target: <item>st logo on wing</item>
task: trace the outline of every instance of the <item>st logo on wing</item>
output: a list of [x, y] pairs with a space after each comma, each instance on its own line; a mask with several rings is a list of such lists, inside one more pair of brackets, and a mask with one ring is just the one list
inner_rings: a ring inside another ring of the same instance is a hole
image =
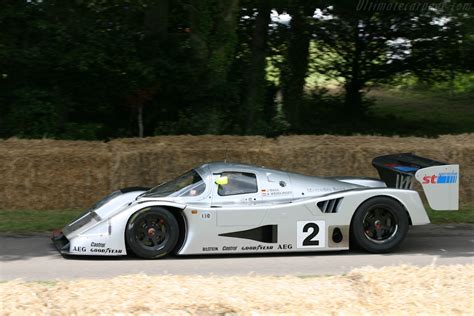
[[453, 172], [449, 173], [440, 173], [437, 175], [425, 176], [423, 177], [422, 184], [452, 184], [457, 183], [458, 176], [458, 172]]

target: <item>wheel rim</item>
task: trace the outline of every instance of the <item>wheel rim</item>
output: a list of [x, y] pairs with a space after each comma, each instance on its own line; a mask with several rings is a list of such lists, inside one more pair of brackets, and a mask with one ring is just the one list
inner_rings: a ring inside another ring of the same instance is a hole
[[366, 238], [375, 243], [382, 244], [392, 240], [395, 236], [398, 230], [398, 220], [396, 216], [389, 209], [385, 208], [378, 207], [368, 210], [363, 220], [363, 224], [364, 234]]
[[165, 247], [166, 243], [169, 238], [169, 225], [165, 218], [157, 214], [151, 214], [149, 213], [144, 215], [137, 219], [134, 230], [134, 236], [140, 247], [148, 251], [156, 251], [160, 250]]

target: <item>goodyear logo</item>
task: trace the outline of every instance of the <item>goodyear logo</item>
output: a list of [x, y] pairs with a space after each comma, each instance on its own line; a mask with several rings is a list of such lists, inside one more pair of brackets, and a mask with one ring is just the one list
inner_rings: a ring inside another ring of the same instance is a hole
[[422, 184], [452, 184], [457, 183], [458, 176], [458, 172], [451, 172], [449, 173], [440, 173], [437, 175], [428, 176], [424, 176], [423, 179]]

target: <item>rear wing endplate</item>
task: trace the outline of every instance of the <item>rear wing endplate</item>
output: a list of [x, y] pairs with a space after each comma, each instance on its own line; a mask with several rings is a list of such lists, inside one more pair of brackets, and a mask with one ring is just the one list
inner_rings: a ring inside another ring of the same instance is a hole
[[459, 165], [453, 164], [449, 164], [417, 156], [410, 153], [402, 153], [377, 157], [373, 159], [372, 164], [377, 170], [381, 179], [385, 182], [388, 187], [403, 189], [412, 189], [413, 185], [415, 179], [421, 183], [429, 204], [432, 209], [437, 210], [457, 210], [459, 207]]

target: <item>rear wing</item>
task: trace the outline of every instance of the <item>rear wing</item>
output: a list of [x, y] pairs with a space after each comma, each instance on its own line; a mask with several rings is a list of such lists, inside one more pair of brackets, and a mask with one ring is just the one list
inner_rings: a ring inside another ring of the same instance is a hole
[[429, 204], [432, 209], [437, 210], [458, 210], [459, 206], [459, 165], [445, 163], [417, 156], [410, 153], [402, 153], [377, 157], [373, 159], [372, 164], [377, 170], [381, 179], [385, 182], [388, 187], [403, 189], [412, 189], [414, 181], [414, 179], [421, 183]]

